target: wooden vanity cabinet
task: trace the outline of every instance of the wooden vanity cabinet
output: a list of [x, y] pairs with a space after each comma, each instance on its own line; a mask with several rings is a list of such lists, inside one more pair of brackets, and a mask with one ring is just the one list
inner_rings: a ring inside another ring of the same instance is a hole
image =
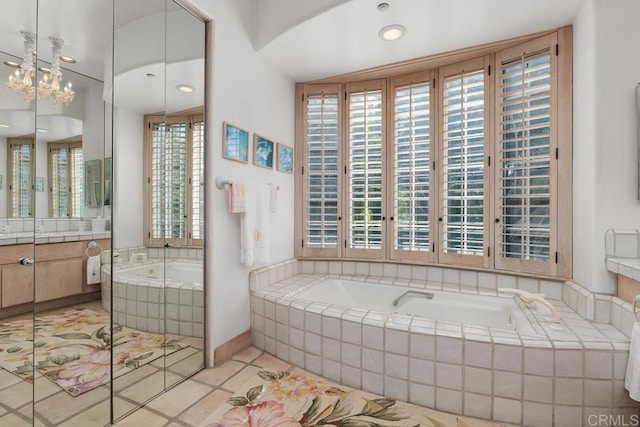
[[0, 247], [0, 307], [3, 308], [33, 302], [33, 294], [34, 270], [33, 266], [24, 266], [16, 264], [19, 258], [33, 258], [34, 254], [34, 246], [30, 244], [22, 245], [9, 245]]

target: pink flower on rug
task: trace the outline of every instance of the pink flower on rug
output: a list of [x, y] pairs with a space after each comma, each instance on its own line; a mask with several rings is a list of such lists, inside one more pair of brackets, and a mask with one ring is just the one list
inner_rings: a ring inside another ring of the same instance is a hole
[[224, 415], [220, 423], [214, 423], [209, 427], [298, 427], [302, 425], [299, 422], [285, 414], [283, 405], [275, 401], [268, 401], [247, 407], [235, 407], [227, 411]]
[[[55, 379], [56, 383], [73, 394], [76, 395], [92, 389], [108, 382], [110, 378], [111, 357], [110, 350], [97, 350], [88, 354], [79, 360], [73, 361], [66, 365], [66, 368], [58, 373]], [[125, 361], [129, 359], [129, 353], [118, 353], [114, 355], [113, 366], [114, 373], [123, 368]]]

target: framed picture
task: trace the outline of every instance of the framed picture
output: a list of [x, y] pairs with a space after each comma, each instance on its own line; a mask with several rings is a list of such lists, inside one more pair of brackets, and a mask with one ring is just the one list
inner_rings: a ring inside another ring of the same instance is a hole
[[227, 159], [244, 163], [248, 163], [249, 134], [248, 131], [242, 129], [225, 122], [223, 124], [223, 157]]
[[98, 207], [102, 206], [102, 159], [95, 159], [93, 160], [84, 161], [84, 194], [85, 200], [84, 207]]
[[40, 192], [44, 191], [44, 178], [42, 177], [36, 177], [35, 180], [35, 191]]
[[259, 166], [272, 169], [274, 164], [273, 160], [274, 160], [275, 143], [257, 134], [254, 134], [254, 164]]
[[293, 171], [293, 148], [289, 146], [283, 144], [277, 143], [277, 160], [276, 169], [281, 172], [292, 173]]

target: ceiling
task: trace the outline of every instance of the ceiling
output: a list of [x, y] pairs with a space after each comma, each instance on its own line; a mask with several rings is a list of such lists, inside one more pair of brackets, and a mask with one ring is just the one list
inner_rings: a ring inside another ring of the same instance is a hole
[[[325, 11], [316, 4], [306, 9], [297, 6], [284, 12], [258, 14], [256, 35], [254, 45], [262, 57], [296, 81], [308, 81], [396, 62], [551, 29], [571, 24], [585, 0], [386, 0], [390, 7], [382, 13], [376, 6], [384, 0], [349, 0], [340, 4], [335, 0], [319, 0], [326, 6], [335, 6]], [[379, 30], [389, 24], [403, 24], [407, 29], [406, 36], [394, 42], [384, 41], [378, 37]], [[287, 0], [257, 0], [259, 9], [280, 4]], [[315, 12], [315, 16], [308, 17], [309, 12]], [[260, 21], [266, 16], [270, 22]], [[299, 0], [288, 0], [293, 3]]]

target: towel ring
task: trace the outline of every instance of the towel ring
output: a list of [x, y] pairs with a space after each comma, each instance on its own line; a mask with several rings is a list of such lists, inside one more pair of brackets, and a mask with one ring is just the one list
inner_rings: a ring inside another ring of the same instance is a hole
[[96, 242], [94, 241], [90, 241], [87, 246], [85, 253], [86, 253], [87, 257], [91, 257], [92, 255], [89, 254], [90, 250], [95, 249], [99, 250], [97, 251], [99, 252], [92, 256], [97, 256], [101, 254], [102, 253], [102, 249], [100, 245]]
[[640, 295], [638, 295], [634, 298], [633, 305], [633, 309], [634, 315], [636, 318], [637, 321], [638, 319], [638, 303], [640, 303]]

